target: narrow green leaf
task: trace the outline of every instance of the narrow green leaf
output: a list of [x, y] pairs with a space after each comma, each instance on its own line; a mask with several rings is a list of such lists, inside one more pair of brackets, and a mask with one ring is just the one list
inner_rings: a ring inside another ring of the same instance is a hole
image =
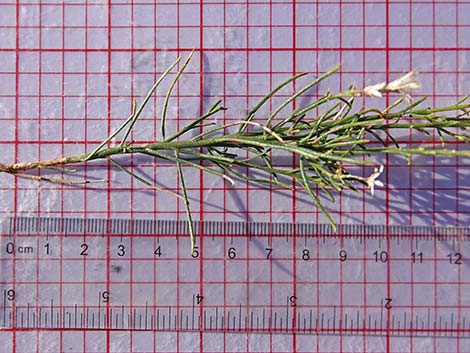
[[203, 121], [220, 111], [226, 110], [227, 109], [219, 105], [223, 102], [219, 100], [210, 108], [208, 112], [203, 115], [183, 128], [173, 135], [166, 139], [164, 140], [168, 142], [169, 142], [175, 139], [189, 131], [194, 128], [200, 126], [199, 124]]
[[161, 121], [161, 129], [162, 139], [165, 140], [165, 136], [166, 132], [165, 130], [166, 120], [167, 111], [170, 98], [173, 90], [176, 85], [177, 82], [188, 65], [194, 53], [194, 49], [191, 52], [176, 75], [170, 86], [168, 90], [164, 101], [162, 114]]
[[184, 175], [181, 164], [179, 156], [177, 151], [174, 151], [178, 172], [182, 193], [183, 198], [186, 211], [191, 243], [191, 252], [195, 251], [195, 235], [194, 228], [190, 206], [190, 204], [185, 183]]
[[334, 231], [336, 232], [337, 228], [336, 224], [330, 215], [321, 202], [321, 201], [317, 195], [316, 196], [311, 187], [305, 171], [304, 158], [300, 158], [300, 171], [302, 178], [302, 182], [301, 184], [303, 187], [311, 197], [317, 206], [325, 216], [328, 220], [332, 226]]
[[323, 74], [294, 94], [286, 100], [279, 106], [277, 107], [267, 120], [265, 124], [266, 127], [269, 127], [274, 118], [276, 117], [279, 112], [283, 110], [283, 109], [297, 98], [302, 95], [309, 90], [320, 83], [322, 81], [336, 72], [340, 69], [340, 66], [336, 66], [336, 67], [329, 71]]
[[222, 173], [216, 170], [188, 160], [180, 157], [180, 152], [178, 152], [178, 158], [173, 157], [165, 153], [160, 152], [155, 150], [147, 149], [142, 153], [156, 157], [162, 158], [168, 160], [182, 164], [188, 165], [199, 169], [209, 173], [220, 177], [228, 181], [231, 185], [235, 184], [234, 180]]
[[[292, 82], [306, 75], [308, 73], [301, 73], [294, 76], [293, 76], [286, 80], [276, 87], [270, 92], [260, 100], [260, 101], [249, 113], [245, 119], [245, 121], [251, 121], [255, 115], [258, 110], [273, 96], [280, 90]], [[242, 133], [246, 130], [247, 126], [248, 125], [241, 125], [239, 131], [237, 132]], [[266, 127], [270, 124], [266, 123], [265, 125]]]
[[158, 191], [164, 192], [181, 199], [181, 195], [166, 189], [160, 188], [148, 181], [144, 178], [131, 171], [120, 163], [113, 159], [109, 157], [107, 158], [118, 168], [148, 187], [154, 189]]
[[[115, 137], [129, 124], [131, 124], [121, 142], [120, 147], [124, 146], [126, 142], [127, 138], [131, 131], [137, 119], [140, 115], [142, 111], [160, 83], [168, 74], [178, 63], [181, 59], [179, 56], [176, 61], [165, 71], [157, 82], [153, 86], [147, 94], [138, 111], [133, 110], [131, 114], [121, 125], [106, 138], [98, 147], [85, 157], [83, 161], [87, 161], [91, 159], [108, 143]], [[134, 103], [135, 106], [135, 100]]]

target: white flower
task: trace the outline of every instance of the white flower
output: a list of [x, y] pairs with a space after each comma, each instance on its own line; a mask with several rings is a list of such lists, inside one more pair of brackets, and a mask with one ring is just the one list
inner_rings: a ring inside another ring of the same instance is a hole
[[377, 179], [382, 173], [384, 169], [383, 165], [379, 165], [381, 166], [378, 168], [374, 168], [374, 172], [367, 178], [365, 180], [369, 189], [370, 189], [372, 195], [374, 195], [374, 188], [375, 186], [382, 187], [384, 186], [383, 182]]
[[367, 86], [361, 91], [357, 91], [356, 94], [359, 95], [363, 94], [368, 96], [381, 98], [383, 93], [390, 92], [404, 94], [409, 100], [409, 92], [420, 87], [420, 84], [416, 80], [416, 72], [411, 71], [403, 76], [389, 83], [383, 82], [372, 85]]
[[381, 91], [386, 87], [386, 83], [384, 82], [382, 82], [377, 84], [368, 86], [363, 89], [363, 93], [368, 96], [380, 98], [382, 97], [382, 95]]
[[394, 92], [405, 93], [409, 93], [411, 90], [416, 89], [420, 87], [420, 84], [416, 81], [415, 76], [416, 78], [416, 72], [412, 71], [410, 71], [405, 75], [387, 84], [384, 89], [385, 91]]

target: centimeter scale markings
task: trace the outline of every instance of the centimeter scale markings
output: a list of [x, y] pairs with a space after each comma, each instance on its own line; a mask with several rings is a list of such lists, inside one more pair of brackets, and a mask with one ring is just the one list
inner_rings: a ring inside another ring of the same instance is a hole
[[[204, 247], [190, 251], [186, 222], [175, 221], [44, 218], [15, 217], [0, 223], [0, 330], [116, 330], [205, 331], [326, 334], [381, 335], [470, 338], [470, 227], [393, 226], [379, 225], [342, 225], [335, 234], [330, 225], [312, 224], [221, 222], [194, 222], [197, 233], [204, 238]], [[202, 261], [204, 277], [198, 272]]]

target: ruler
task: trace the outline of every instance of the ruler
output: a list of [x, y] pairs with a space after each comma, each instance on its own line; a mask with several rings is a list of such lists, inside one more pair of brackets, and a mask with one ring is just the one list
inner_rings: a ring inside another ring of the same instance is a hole
[[214, 331], [231, 332], [409, 336], [470, 338], [470, 227], [393, 226], [381, 225], [342, 225], [335, 234], [329, 224], [310, 224], [222, 222], [195, 222], [198, 244], [191, 253], [186, 221], [95, 219], [41, 218], [16, 217], [1, 223], [0, 246], [0, 330]]

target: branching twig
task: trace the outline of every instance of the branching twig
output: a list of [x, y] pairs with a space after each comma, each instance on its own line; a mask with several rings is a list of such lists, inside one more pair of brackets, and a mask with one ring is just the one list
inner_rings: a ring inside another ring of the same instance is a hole
[[[158, 86], [180, 62], [179, 57], [153, 86], [139, 107], [134, 103], [130, 116], [92, 152], [81, 155], [26, 163], [0, 164], [0, 172], [19, 177], [65, 184], [87, 183], [88, 181], [77, 182], [29, 174], [28, 171], [107, 159], [143, 184], [158, 190], [154, 183], [130, 171], [112, 157], [121, 155], [138, 154], [167, 160], [176, 164], [181, 186], [181, 195], [172, 193], [184, 201], [190, 226], [191, 244], [195, 244], [191, 215], [182, 166], [190, 166], [221, 177], [233, 184], [235, 177], [284, 188], [293, 187], [285, 179], [292, 179], [311, 196], [313, 201], [330, 222], [335, 223], [321, 202], [314, 184], [334, 200], [332, 192], [347, 189], [356, 190], [357, 182], [374, 192], [374, 188], [384, 186], [379, 179], [384, 167], [376, 167], [370, 176], [355, 175], [346, 164], [377, 166], [374, 160], [361, 157], [382, 154], [448, 156], [470, 156], [470, 150], [446, 149], [446, 142], [469, 143], [469, 135], [465, 132], [470, 126], [469, 110], [470, 102], [465, 98], [452, 105], [434, 108], [419, 108], [424, 100], [409, 103], [406, 107], [399, 109], [410, 90], [418, 87], [414, 72], [409, 73], [389, 83], [385, 82], [359, 89], [352, 88], [337, 94], [326, 93], [311, 103], [295, 110], [281, 118], [277, 118], [291, 103], [339, 69], [335, 68], [311, 82], [281, 103], [263, 123], [253, 121], [261, 107], [279, 91], [306, 74], [296, 75], [282, 83], [265, 96], [247, 115], [243, 120], [213, 127], [212, 116], [225, 109], [218, 100], [208, 111], [169, 137], [165, 136], [166, 113], [171, 92], [189, 62], [191, 54], [178, 71], [166, 95], [161, 122], [161, 140], [137, 145], [127, 140], [146, 105]], [[410, 129], [422, 134], [430, 134], [433, 130], [438, 134], [441, 144], [440, 148], [403, 147], [393, 135], [394, 131]], [[381, 96], [386, 93], [399, 93], [403, 96], [385, 110], [371, 109], [353, 110], [355, 96]], [[282, 166], [276, 158], [276, 151], [287, 152], [298, 157], [298, 165], [291, 167]], [[195, 129], [200, 130], [197, 136], [187, 139], [183, 138], [186, 133]], [[122, 141], [116, 146], [109, 146], [110, 141], [117, 137], [122, 132]], [[256, 176], [243, 174], [240, 170], [246, 169], [260, 172]], [[238, 131], [228, 133], [228, 128], [238, 126]], [[312, 119], [306, 115], [313, 112], [317, 113]]]

